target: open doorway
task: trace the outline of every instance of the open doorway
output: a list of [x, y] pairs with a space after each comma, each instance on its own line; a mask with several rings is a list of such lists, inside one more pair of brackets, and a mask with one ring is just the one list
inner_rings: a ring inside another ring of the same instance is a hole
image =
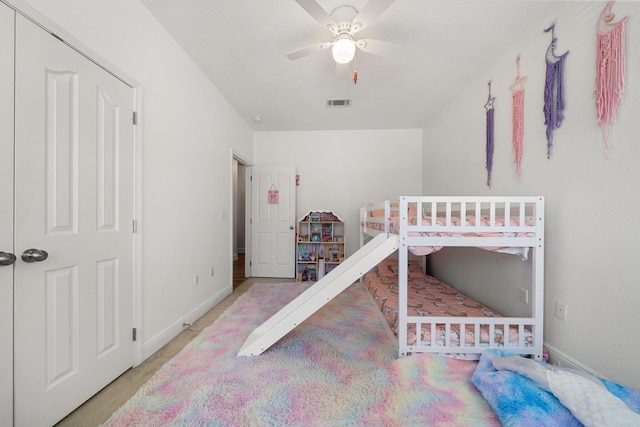
[[246, 180], [247, 164], [234, 155], [232, 167], [233, 182], [232, 195], [233, 210], [232, 227], [233, 241], [232, 246], [233, 272], [232, 277], [234, 289], [245, 281], [247, 276], [245, 266], [246, 256], [246, 229], [245, 225], [246, 209]]

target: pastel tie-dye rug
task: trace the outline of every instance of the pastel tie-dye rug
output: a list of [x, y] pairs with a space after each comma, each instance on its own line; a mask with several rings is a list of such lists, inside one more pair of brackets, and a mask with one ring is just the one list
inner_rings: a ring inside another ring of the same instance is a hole
[[150, 378], [135, 395], [106, 422], [105, 426], [325, 426], [365, 425], [370, 426], [469, 426], [500, 425], [494, 413], [470, 380], [477, 363], [424, 354], [397, 359], [396, 343], [375, 304], [360, 283], [354, 284], [261, 355], [254, 357], [238, 357], [237, 352], [250, 332], [305, 289], [297, 283], [279, 284], [255, 284], [212, 324]]

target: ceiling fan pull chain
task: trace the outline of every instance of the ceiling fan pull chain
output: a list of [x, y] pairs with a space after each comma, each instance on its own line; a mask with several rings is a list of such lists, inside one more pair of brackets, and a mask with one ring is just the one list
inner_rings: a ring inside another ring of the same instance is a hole
[[355, 85], [356, 84], [357, 84], [358, 75], [357, 68], [357, 52], [355, 56], [354, 54], [354, 70], [352, 75], [352, 79]]

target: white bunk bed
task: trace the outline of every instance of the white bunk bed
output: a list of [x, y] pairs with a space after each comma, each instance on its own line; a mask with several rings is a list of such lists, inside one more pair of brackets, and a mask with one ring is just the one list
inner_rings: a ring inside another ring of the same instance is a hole
[[[398, 336], [400, 356], [420, 352], [455, 354], [465, 358], [491, 347], [508, 347], [509, 351], [542, 360], [543, 346], [544, 260], [544, 197], [450, 197], [406, 196], [400, 198], [399, 203], [384, 202], [361, 208], [361, 247], [369, 237], [384, 234], [390, 236], [397, 234], [399, 242], [398, 257], [398, 322], [396, 330]], [[426, 255], [442, 248], [451, 246], [464, 247], [480, 247], [485, 249], [516, 254], [525, 259], [532, 253], [532, 304], [530, 317], [480, 317], [438, 316], [429, 314], [418, 315], [408, 309], [408, 270], [409, 254]]]

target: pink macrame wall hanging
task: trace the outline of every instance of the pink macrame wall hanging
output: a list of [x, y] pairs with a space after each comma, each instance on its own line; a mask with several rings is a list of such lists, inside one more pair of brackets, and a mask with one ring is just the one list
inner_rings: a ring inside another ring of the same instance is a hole
[[492, 166], [494, 147], [494, 105], [495, 97], [491, 97], [491, 81], [488, 82], [489, 92], [487, 101], [484, 106], [486, 113], [486, 158], [487, 180], [487, 186], [491, 187]]
[[520, 176], [521, 168], [521, 163], [523, 148], [524, 120], [524, 85], [527, 79], [527, 76], [521, 77], [520, 74], [520, 56], [516, 60], [516, 66], [517, 70], [516, 79], [510, 87], [512, 94], [512, 137], [513, 149], [515, 156], [516, 172], [518, 176]]
[[612, 22], [614, 16], [610, 10], [614, 0], [610, 0], [601, 13], [597, 23], [596, 72], [596, 86], [595, 93], [598, 122], [603, 131], [605, 149], [607, 156], [609, 148], [608, 133], [609, 124], [616, 122], [618, 106], [622, 98], [625, 84], [625, 23], [629, 17], [625, 17], [617, 22]]
[[544, 94], [544, 112], [546, 129], [547, 147], [547, 158], [551, 158], [551, 149], [553, 145], [553, 130], [559, 128], [564, 118], [564, 110], [565, 106], [563, 80], [564, 76], [565, 62], [569, 51], [559, 56], [555, 55], [555, 49], [557, 46], [557, 39], [555, 36], [555, 23], [543, 31], [552, 33], [552, 40], [546, 52], [546, 74]]

